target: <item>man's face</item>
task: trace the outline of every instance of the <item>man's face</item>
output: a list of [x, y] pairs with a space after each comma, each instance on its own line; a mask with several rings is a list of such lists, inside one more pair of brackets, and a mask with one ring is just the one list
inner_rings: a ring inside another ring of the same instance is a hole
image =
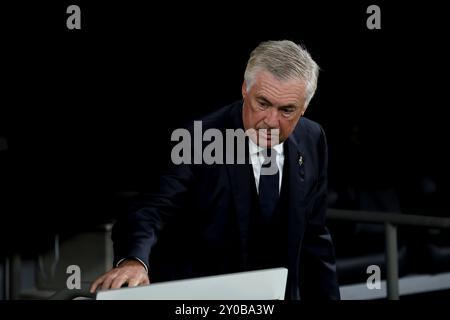
[[[250, 135], [253, 141], [262, 147], [271, 147], [286, 140], [294, 129], [298, 121], [305, 111], [306, 91], [305, 82], [300, 80], [289, 80], [285, 81], [276, 79], [273, 75], [266, 71], [261, 71], [256, 74], [255, 81], [247, 93], [245, 80], [242, 87], [242, 93], [244, 101], [243, 116], [244, 130], [255, 129], [259, 139], [257, 141], [255, 136]], [[270, 129], [279, 129], [279, 134], [278, 138], [274, 133], [270, 134]], [[267, 130], [267, 134], [263, 133]]]

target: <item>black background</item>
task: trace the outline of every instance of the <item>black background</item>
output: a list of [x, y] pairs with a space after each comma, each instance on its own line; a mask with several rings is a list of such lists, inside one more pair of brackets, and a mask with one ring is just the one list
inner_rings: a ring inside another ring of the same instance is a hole
[[[9, 149], [0, 153], [1, 223], [2, 250], [32, 251], [44, 244], [54, 231], [73, 232], [113, 218], [121, 211], [117, 192], [143, 190], [151, 187], [167, 158], [170, 132], [185, 122], [239, 99], [244, 69], [250, 52], [260, 41], [286, 39], [304, 44], [321, 68], [318, 90], [305, 115], [322, 124], [327, 134], [330, 152], [330, 188], [339, 192], [349, 189], [373, 191], [394, 187], [400, 197], [404, 212], [447, 216], [448, 171], [447, 136], [448, 36], [445, 11], [440, 5], [429, 2], [420, 4], [372, 2], [348, 3], [289, 2], [232, 4], [224, 1], [211, 4], [189, 3], [142, 4], [137, 2], [55, 1], [56, 2], [2, 4], [1, 16], [2, 52], [2, 101], [0, 107], [0, 136], [7, 137]], [[381, 30], [368, 30], [366, 7], [377, 3], [381, 8]], [[72, 3], [81, 7], [81, 30], [68, 30], [66, 9]], [[428, 178], [435, 182], [435, 192], [427, 193], [423, 190], [423, 180]], [[352, 203], [338, 202], [335, 206], [352, 207]]]

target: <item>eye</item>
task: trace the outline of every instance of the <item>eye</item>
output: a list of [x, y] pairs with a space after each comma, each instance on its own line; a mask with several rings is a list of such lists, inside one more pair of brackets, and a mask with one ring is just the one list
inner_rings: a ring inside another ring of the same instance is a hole
[[266, 102], [262, 101], [258, 101], [258, 105], [261, 109], [265, 110], [264, 109], [268, 108], [268, 104]]
[[293, 114], [294, 113], [294, 109], [289, 108], [287, 109], [282, 109], [281, 111], [283, 115], [287, 117]]

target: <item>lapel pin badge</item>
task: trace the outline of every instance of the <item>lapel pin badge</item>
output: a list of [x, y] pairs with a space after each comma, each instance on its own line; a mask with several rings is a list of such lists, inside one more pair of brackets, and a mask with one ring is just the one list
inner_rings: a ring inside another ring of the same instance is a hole
[[303, 160], [303, 156], [300, 155], [298, 162], [300, 166], [302, 166], [304, 161]]

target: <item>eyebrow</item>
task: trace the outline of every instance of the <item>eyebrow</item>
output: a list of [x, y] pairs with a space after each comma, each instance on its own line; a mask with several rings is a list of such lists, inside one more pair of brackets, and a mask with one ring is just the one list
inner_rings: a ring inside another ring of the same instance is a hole
[[[256, 97], [258, 100], [262, 100], [266, 103], [270, 105], [272, 105], [274, 104], [270, 101], [264, 96], [258, 96]], [[287, 104], [289, 105], [284, 105], [279, 107], [279, 109], [285, 108], [296, 109], [297, 107], [298, 106], [291, 104]]]
[[273, 105], [272, 102], [269, 101], [266, 97], [262, 96], [258, 96], [257, 99], [262, 100], [266, 103], [272, 105]]
[[296, 109], [297, 107], [297, 106], [290, 104], [288, 105], [278, 107], [281, 109]]

